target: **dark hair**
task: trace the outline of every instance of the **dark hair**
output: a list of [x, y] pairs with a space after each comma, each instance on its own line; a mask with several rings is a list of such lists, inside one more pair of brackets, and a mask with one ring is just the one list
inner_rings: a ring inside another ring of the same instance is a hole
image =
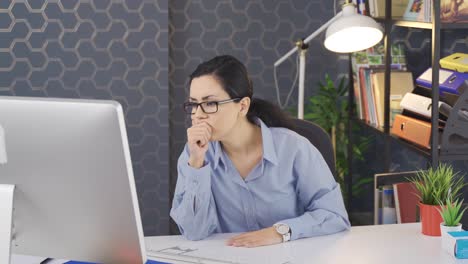
[[260, 118], [268, 127], [283, 127], [293, 129], [294, 126], [290, 117], [277, 106], [265, 100], [253, 98], [253, 86], [245, 66], [238, 60], [234, 57], [229, 55], [222, 55], [213, 58], [200, 64], [190, 76], [189, 85], [194, 78], [206, 75], [210, 75], [217, 79], [218, 81], [231, 98], [240, 98], [249, 97], [251, 101], [250, 107], [246, 118], [252, 123], [255, 124], [255, 117]]

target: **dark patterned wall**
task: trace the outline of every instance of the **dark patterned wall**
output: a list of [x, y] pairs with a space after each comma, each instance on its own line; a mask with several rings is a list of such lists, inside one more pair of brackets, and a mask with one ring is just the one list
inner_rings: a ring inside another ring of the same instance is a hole
[[0, 94], [5, 95], [103, 99], [114, 99], [122, 104], [125, 112], [128, 133], [145, 235], [167, 234], [169, 223], [169, 175], [168, 72], [168, 1], [116, 0], [48, 0], [0, 0]]

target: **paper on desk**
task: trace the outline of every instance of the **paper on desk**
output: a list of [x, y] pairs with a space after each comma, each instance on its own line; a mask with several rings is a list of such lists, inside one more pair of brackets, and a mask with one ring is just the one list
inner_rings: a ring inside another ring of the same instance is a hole
[[[254, 249], [228, 246], [223, 243], [234, 234], [216, 234], [206, 239], [199, 241], [189, 241], [177, 236], [171, 237], [170, 236], [153, 240], [148, 237], [146, 242], [147, 248], [147, 254], [149, 258], [153, 258], [160, 261], [164, 261], [174, 263], [195, 263], [210, 264], [214, 263], [221, 264], [245, 264], [249, 263], [264, 264], [273, 264], [294, 263], [291, 259], [291, 244], [287, 243], [264, 247], [259, 247]], [[273, 251], [280, 254], [272, 254]]]
[[[18, 255], [12, 255], [11, 258], [10, 264], [36, 264], [40, 263], [46, 259], [47, 258], [41, 257], [32, 256]], [[62, 264], [66, 262], [66, 260], [56, 259], [53, 260], [46, 263], [49, 264]]]

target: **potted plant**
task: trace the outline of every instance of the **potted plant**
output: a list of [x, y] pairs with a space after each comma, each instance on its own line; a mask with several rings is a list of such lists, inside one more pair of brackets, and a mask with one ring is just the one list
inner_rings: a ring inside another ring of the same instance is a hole
[[[347, 124], [349, 118], [348, 109], [349, 107], [346, 95], [348, 91], [347, 81], [345, 77], [341, 78], [337, 86], [333, 81], [328, 74], [325, 74], [325, 83], [319, 82], [319, 89], [317, 94], [309, 98], [309, 102], [306, 106], [305, 110], [304, 119], [314, 122], [328, 132], [330, 136], [335, 154], [336, 162], [337, 181], [342, 186], [341, 190], [346, 203], [347, 195], [345, 185], [345, 175], [349, 175], [349, 169], [347, 148], [350, 141], [348, 137]], [[352, 149], [352, 154], [355, 159], [364, 160], [364, 154], [368, 147], [371, 141], [370, 139], [357, 135]], [[366, 186], [373, 182], [373, 177], [365, 177], [353, 181], [352, 192], [353, 196], [358, 196], [366, 191]], [[358, 127], [353, 127], [353, 130], [358, 130]]]
[[462, 226], [460, 222], [463, 215], [467, 208], [464, 206], [462, 206], [464, 200], [452, 199], [454, 198], [450, 195], [445, 202], [440, 201], [439, 204], [442, 207], [439, 211], [443, 220], [444, 221], [440, 224], [441, 232], [442, 237], [448, 232], [453, 231], [462, 231]]
[[465, 184], [463, 178], [458, 172], [454, 172], [452, 166], [445, 164], [441, 164], [436, 168], [430, 168], [427, 170], [421, 170], [417, 172], [416, 176], [409, 180], [414, 183], [416, 188], [420, 193], [419, 197], [420, 199], [419, 205], [420, 211], [420, 215], [422, 226], [422, 233], [431, 236], [441, 236], [440, 225], [443, 221], [441, 214], [439, 212], [441, 208], [439, 201], [446, 201], [452, 197], [456, 200]]

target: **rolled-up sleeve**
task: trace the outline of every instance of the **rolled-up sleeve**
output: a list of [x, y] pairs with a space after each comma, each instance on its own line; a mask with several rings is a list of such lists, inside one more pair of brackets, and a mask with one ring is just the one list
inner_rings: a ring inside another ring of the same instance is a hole
[[350, 228], [350, 224], [343, 200], [339, 184], [336, 183], [328, 166], [320, 153], [308, 140], [304, 139], [305, 142], [298, 143], [299, 148], [294, 161], [294, 172], [296, 179], [296, 192], [301, 205], [305, 212], [300, 216], [280, 221], [282, 223], [288, 224], [291, 229], [291, 240], [308, 237], [331, 234], [346, 230]]
[[180, 231], [187, 239], [194, 240], [198, 240], [203, 239], [215, 232], [218, 226], [218, 222], [215, 202], [212, 194], [211, 185], [211, 178], [212, 170], [210, 164], [206, 163], [203, 167], [198, 169], [192, 167], [188, 164], [189, 154], [187, 145], [178, 160], [178, 177], [170, 215], [178, 225]]

